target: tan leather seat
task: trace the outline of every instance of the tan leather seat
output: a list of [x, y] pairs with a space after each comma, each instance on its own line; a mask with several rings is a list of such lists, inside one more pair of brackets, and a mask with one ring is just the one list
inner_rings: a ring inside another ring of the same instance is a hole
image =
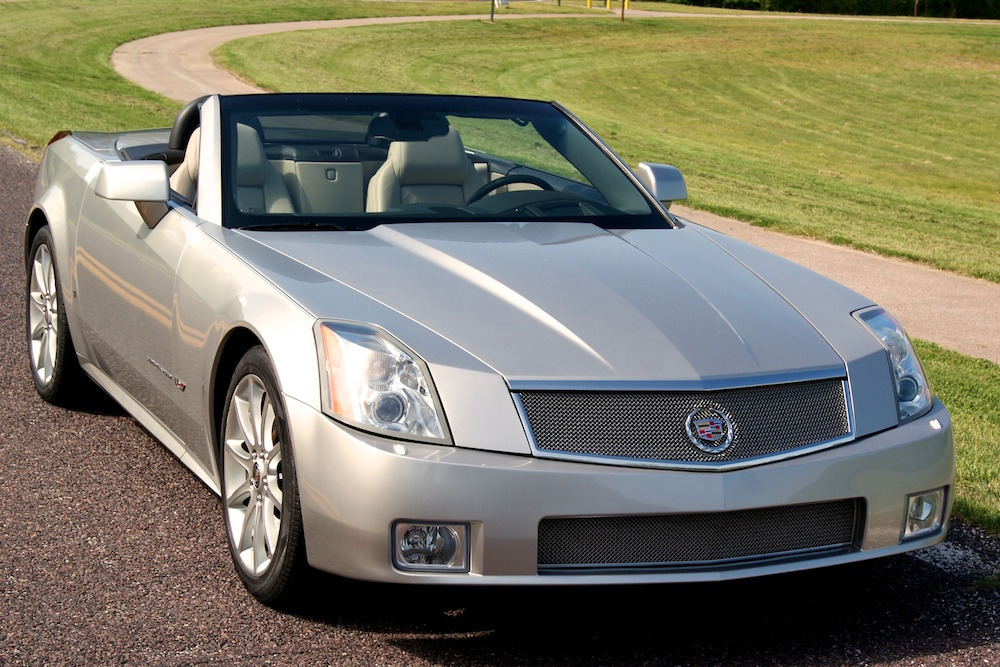
[[434, 137], [426, 141], [395, 141], [389, 146], [387, 160], [375, 173], [369, 183], [366, 210], [370, 212], [382, 212], [392, 207], [404, 204], [419, 204], [464, 205], [470, 195], [483, 185], [484, 179], [474, 168], [467, 156], [458, 131], [452, 127], [447, 135]]
[[170, 177], [170, 188], [192, 203], [196, 200], [200, 151], [200, 128], [196, 128], [189, 137], [185, 152], [184, 159]]
[[289, 192], [280, 175], [267, 159], [260, 137], [256, 130], [249, 125], [237, 124], [237, 145], [236, 194], [237, 204], [240, 212], [257, 214], [272, 213], [295, 213]]

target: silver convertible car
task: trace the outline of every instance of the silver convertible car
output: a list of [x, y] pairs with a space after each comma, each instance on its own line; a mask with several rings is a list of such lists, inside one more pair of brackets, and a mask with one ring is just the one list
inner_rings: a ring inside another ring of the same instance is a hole
[[182, 108], [171, 129], [115, 133], [61, 132], [46, 148], [25, 233], [27, 339], [34, 383], [43, 399], [68, 405], [93, 381], [113, 397], [219, 496], [236, 572], [253, 595], [271, 605], [289, 601], [313, 568], [360, 580], [432, 584], [609, 584], [722, 580], [845, 563], [927, 547], [944, 539], [954, 483], [953, 429], [897, 319], [871, 301], [806, 269], [670, 214], [670, 202], [687, 197], [684, 180], [673, 166], [642, 163], [633, 171], [584, 125], [556, 103], [500, 98], [374, 94], [277, 94], [203, 97]]

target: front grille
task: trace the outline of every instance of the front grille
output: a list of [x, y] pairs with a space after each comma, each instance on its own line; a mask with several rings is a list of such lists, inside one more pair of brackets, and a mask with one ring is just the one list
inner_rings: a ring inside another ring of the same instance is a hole
[[855, 543], [861, 500], [848, 500], [712, 513], [568, 518], [551, 518], [540, 521], [538, 532], [538, 572], [545, 574], [615, 571], [623, 568], [650, 571], [671, 571], [748, 563], [779, 558], [799, 559], [839, 551], [849, 551]]
[[[823, 380], [710, 391], [520, 391], [515, 394], [521, 406], [538, 456], [580, 455], [646, 461], [667, 465], [672, 462], [694, 464], [730, 463], [784, 452], [798, 448], [843, 439], [851, 434], [844, 381], [840, 379]], [[729, 417], [733, 433], [732, 443], [723, 451], [711, 454], [693, 445], [687, 430], [688, 416], [707, 409], [721, 412]]]

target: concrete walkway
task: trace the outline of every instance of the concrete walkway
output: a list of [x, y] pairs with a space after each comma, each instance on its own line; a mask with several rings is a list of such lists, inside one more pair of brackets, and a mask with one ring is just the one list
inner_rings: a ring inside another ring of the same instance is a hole
[[[1000, 284], [963, 277], [951, 273], [812, 240], [787, 236], [731, 219], [677, 206], [672, 211], [697, 223], [710, 227], [788, 258], [848, 286], [889, 309], [902, 320], [910, 335], [935, 342], [952, 350], [1000, 363], [1000, 337], [992, 326], [1000, 320]], [[390, 17], [215, 27], [157, 35], [119, 46], [112, 55], [112, 65], [120, 74], [142, 86], [182, 103], [208, 93], [235, 94], [264, 92], [216, 67], [210, 53], [224, 43], [236, 39], [280, 32], [422, 22], [465, 20], [484, 20], [483, 16], [456, 15], [452, 16]], [[499, 19], [606, 17], [603, 13], [584, 14], [497, 14]], [[718, 15], [642, 12], [642, 16], [662, 18], [725, 17]], [[627, 16], [641, 15], [630, 10]], [[858, 20], [851, 16], [839, 20]]]
[[[118, 73], [141, 86], [169, 98], [184, 102], [206, 94], [241, 94], [265, 92], [216, 67], [211, 53], [226, 42], [248, 37], [300, 30], [312, 30], [409, 23], [469, 20], [488, 20], [488, 15], [444, 15], [411, 17], [383, 17], [226, 26], [211, 27], [156, 35], [120, 45], [112, 53], [111, 64]], [[587, 14], [506, 14], [501, 20], [562, 17], [585, 18], [607, 18], [603, 11]]]

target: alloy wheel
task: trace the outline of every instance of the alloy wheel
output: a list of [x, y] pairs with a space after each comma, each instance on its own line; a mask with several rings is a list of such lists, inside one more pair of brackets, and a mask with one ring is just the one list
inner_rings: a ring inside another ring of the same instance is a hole
[[283, 478], [282, 474], [281, 427], [270, 398], [260, 378], [250, 373], [241, 379], [232, 394], [225, 426], [225, 440], [223, 448], [224, 500], [229, 537], [240, 565], [249, 575], [260, 576], [267, 570], [276, 554], [282, 518]]
[[55, 370], [59, 335], [59, 310], [60, 306], [56, 284], [56, 276], [52, 256], [47, 245], [42, 244], [37, 247], [32, 263], [28, 295], [29, 342], [32, 367], [39, 383], [46, 386], [52, 382]]

